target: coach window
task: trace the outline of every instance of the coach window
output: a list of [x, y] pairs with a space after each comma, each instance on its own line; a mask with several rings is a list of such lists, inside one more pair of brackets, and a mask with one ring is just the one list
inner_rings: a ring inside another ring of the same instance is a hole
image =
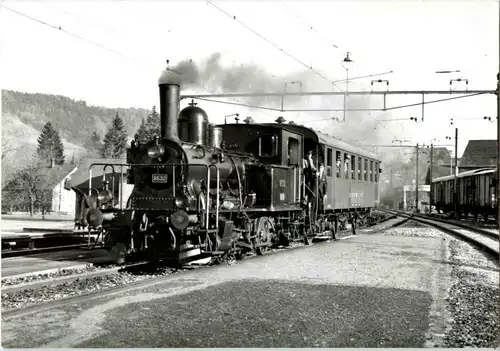
[[364, 174], [364, 181], [368, 181], [368, 160], [366, 159], [364, 159], [364, 170], [363, 168]]
[[358, 156], [357, 161], [358, 159], [357, 175], [358, 173], [358, 180], [362, 180], [362, 158]]
[[336, 151], [336, 177], [339, 178], [340, 178], [341, 166], [342, 161], [341, 160], [341, 153], [340, 151]]
[[298, 139], [289, 136], [288, 141], [288, 164], [294, 166], [298, 165], [299, 163], [299, 143]]
[[277, 155], [278, 153], [278, 145], [277, 141], [278, 139], [276, 135], [264, 135], [259, 138], [259, 156], [264, 157], [273, 157]]
[[356, 157], [355, 155], [351, 155], [351, 179], [355, 180], [356, 178], [355, 170], [356, 164]]
[[350, 160], [350, 155], [346, 153], [344, 155], [344, 177], [345, 179], [349, 179]]
[[327, 160], [326, 160], [327, 165], [326, 170], [327, 168], [327, 176], [331, 177], [332, 175], [333, 156], [333, 151], [331, 148], [327, 148]]
[[373, 182], [373, 165], [374, 167], [373, 161], [369, 161], [370, 163], [370, 182]]

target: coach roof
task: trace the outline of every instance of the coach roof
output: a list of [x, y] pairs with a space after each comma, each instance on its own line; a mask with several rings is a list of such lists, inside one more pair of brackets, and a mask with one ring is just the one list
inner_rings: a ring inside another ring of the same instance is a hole
[[[464, 178], [474, 175], [479, 175], [483, 174], [494, 173], [496, 169], [492, 168], [481, 168], [479, 169], [472, 170], [464, 172], [463, 172], [457, 175], [457, 179]], [[450, 180], [454, 180], [454, 175], [449, 175], [443, 177], [435, 178], [431, 181], [434, 183]]]

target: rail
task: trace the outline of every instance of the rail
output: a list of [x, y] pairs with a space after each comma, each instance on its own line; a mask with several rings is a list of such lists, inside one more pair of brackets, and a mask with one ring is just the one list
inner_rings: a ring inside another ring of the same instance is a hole
[[442, 219], [430, 218], [424, 215], [423, 215], [396, 210], [383, 210], [383, 211], [396, 214], [424, 224], [426, 224], [460, 238], [482, 249], [484, 249], [494, 256], [499, 261], [500, 250], [499, 243], [499, 234], [462, 223], [453, 222]]

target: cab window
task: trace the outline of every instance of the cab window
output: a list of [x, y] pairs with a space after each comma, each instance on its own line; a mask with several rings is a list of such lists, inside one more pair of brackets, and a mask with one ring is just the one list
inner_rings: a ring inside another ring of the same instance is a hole
[[273, 157], [278, 155], [278, 137], [275, 135], [264, 135], [259, 138], [259, 156], [262, 157]]
[[288, 164], [294, 166], [299, 164], [299, 143], [298, 139], [289, 136], [288, 141]]

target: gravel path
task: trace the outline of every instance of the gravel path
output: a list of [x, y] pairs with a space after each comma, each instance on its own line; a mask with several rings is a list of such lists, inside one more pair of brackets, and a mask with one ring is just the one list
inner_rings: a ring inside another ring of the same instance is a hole
[[390, 229], [384, 232], [383, 236], [397, 236], [441, 238], [447, 242], [447, 251], [445, 261], [450, 267], [448, 274], [451, 278], [448, 288], [448, 294], [445, 315], [447, 326], [445, 336], [445, 347], [492, 347], [500, 345], [500, 315], [499, 268], [498, 262], [492, 262], [491, 257], [482, 253], [476, 248], [467, 243], [452, 237], [433, 228], [427, 228], [424, 232], [425, 224], [410, 221], [399, 227]]
[[[162, 347], [167, 348], [200, 347], [393, 347], [419, 347], [426, 341], [421, 331], [428, 326], [428, 308], [431, 302], [431, 296], [424, 292], [382, 288], [315, 285], [268, 280], [260, 281], [245, 280], [227, 283], [172, 298], [168, 302], [157, 300], [145, 303], [128, 305], [121, 309], [115, 309], [108, 314], [104, 331], [109, 337], [94, 339], [74, 346], [80, 348]], [[163, 328], [156, 328], [159, 322]]]

